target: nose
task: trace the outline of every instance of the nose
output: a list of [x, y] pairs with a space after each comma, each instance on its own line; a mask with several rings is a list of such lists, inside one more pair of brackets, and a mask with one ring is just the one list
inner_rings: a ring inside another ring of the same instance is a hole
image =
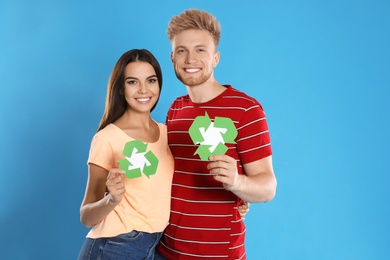
[[147, 92], [146, 85], [144, 84], [140, 84], [139, 89], [138, 87], [138, 92], [141, 94], [143, 94]]
[[186, 59], [186, 63], [190, 64], [196, 61], [195, 54], [193, 52], [189, 51], [187, 53]]

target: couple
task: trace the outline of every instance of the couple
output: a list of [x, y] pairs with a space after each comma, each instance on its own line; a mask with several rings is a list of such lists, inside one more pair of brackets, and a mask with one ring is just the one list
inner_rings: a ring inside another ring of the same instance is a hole
[[[241, 216], [247, 211], [243, 202], [267, 202], [274, 197], [276, 189], [276, 179], [273, 171], [270, 138], [265, 115], [261, 106], [255, 99], [227, 85], [218, 84], [213, 74], [221, 55], [217, 50], [220, 36], [220, 26], [215, 17], [206, 12], [190, 9], [171, 19], [167, 31], [172, 47], [171, 58], [177, 78], [187, 87], [188, 95], [177, 98], [168, 111], [166, 125], [155, 122], [150, 115], [157, 103], [162, 86], [162, 74], [159, 64], [153, 55], [146, 50], [131, 50], [122, 55], [113, 69], [109, 80], [105, 112], [92, 142], [88, 161], [89, 173], [85, 195], [80, 209], [81, 221], [85, 226], [92, 227], [80, 252], [79, 259], [246, 259], [244, 242], [246, 229]], [[227, 144], [226, 154], [212, 154], [206, 160], [200, 158], [197, 152], [199, 147], [189, 134], [192, 122], [200, 117], [209, 118], [209, 124], [219, 118], [230, 119], [238, 133], [233, 142]], [[141, 140], [159, 161], [156, 171], [146, 176], [131, 178], [119, 166], [127, 145], [133, 140]]]

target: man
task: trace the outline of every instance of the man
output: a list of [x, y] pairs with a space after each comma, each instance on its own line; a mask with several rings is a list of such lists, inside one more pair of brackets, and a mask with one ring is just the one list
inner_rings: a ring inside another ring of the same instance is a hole
[[[217, 50], [220, 36], [220, 25], [216, 18], [204, 11], [190, 9], [171, 19], [167, 31], [172, 47], [171, 58], [177, 78], [187, 87], [188, 95], [175, 99], [167, 114], [168, 142], [175, 159], [175, 171], [173, 179], [170, 222], [158, 247], [159, 254], [168, 259], [246, 259], [244, 242], [245, 236], [245, 226], [237, 209], [243, 201], [254, 202], [268, 202], [275, 196], [276, 182], [272, 164], [272, 153], [266, 117], [260, 104], [253, 98], [229, 85], [220, 85], [214, 77], [214, 70], [220, 59], [220, 54]], [[214, 123], [216, 118], [230, 118], [239, 133], [232, 144], [224, 143], [228, 148], [226, 154], [213, 154], [206, 160], [202, 160], [197, 151], [199, 147], [191, 138], [189, 131], [192, 123], [199, 116], [209, 117]]]

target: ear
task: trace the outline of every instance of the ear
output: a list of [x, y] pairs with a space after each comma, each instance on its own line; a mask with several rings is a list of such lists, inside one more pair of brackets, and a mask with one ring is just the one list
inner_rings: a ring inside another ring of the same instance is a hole
[[220, 53], [221, 52], [217, 51], [214, 53], [213, 62], [213, 67], [215, 68], [218, 64], [220, 60]]
[[171, 62], [173, 65], [173, 52], [170, 53]]

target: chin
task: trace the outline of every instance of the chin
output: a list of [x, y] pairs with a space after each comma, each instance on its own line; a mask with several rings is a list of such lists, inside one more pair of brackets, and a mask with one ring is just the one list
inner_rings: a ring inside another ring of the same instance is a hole
[[187, 86], [192, 87], [200, 85], [205, 82], [205, 80], [197, 79], [187, 79], [179, 78], [180, 81]]

